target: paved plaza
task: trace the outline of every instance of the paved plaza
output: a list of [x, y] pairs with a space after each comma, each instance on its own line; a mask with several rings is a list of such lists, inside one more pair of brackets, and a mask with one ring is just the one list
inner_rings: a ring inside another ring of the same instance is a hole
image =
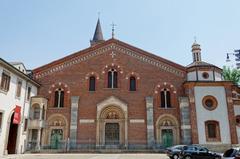
[[168, 157], [164, 154], [155, 154], [157, 153], [151, 154], [142, 154], [138, 153], [140, 154], [30, 154], [12, 155], [4, 156], [3, 159], [168, 159]]

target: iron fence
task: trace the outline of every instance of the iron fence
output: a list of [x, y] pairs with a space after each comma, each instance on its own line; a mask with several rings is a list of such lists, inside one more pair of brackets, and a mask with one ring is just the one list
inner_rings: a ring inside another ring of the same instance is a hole
[[31, 152], [110, 152], [108, 151], [117, 152], [129, 152], [144, 151], [159, 152], [163, 152], [165, 148], [165, 147], [155, 142], [153, 142], [151, 146], [147, 145], [147, 144], [145, 140], [129, 140], [128, 143], [124, 144], [119, 143], [119, 141], [113, 141], [100, 145], [96, 145], [96, 141], [94, 140], [88, 139], [90, 140], [72, 140], [74, 141], [68, 140], [61, 140], [55, 143], [43, 144], [38, 143], [35, 141], [28, 142], [27, 146], [27, 150]]

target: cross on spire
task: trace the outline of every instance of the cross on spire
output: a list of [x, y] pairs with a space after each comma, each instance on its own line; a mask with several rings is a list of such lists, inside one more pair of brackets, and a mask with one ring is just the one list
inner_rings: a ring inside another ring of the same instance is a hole
[[112, 25], [112, 38], [114, 38], [115, 32], [114, 34], [116, 23], [115, 25], [112, 21], [111, 27]]
[[197, 37], [195, 35], [194, 37], [194, 41], [196, 44], [197, 40]]

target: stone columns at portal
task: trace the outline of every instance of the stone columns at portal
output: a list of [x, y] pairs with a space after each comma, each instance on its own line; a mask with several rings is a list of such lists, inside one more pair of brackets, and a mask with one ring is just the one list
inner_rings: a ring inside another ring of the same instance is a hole
[[124, 111], [125, 117], [125, 122], [124, 120], [125, 124], [125, 134], [124, 132], [125, 136], [125, 148], [128, 148], [128, 115], [127, 111]]
[[40, 105], [39, 121], [39, 126], [37, 136], [37, 140], [36, 147], [39, 151], [41, 147], [40, 142], [41, 144], [41, 123], [42, 123], [44, 119], [42, 118], [43, 116], [43, 112], [44, 114], [43, 109], [44, 105], [42, 102]]
[[39, 128], [38, 131], [37, 141], [37, 145], [36, 146], [37, 150], [40, 150], [40, 145], [41, 147], [40, 143], [41, 137], [41, 128]]
[[100, 127], [100, 121], [99, 117], [97, 117], [96, 122], [97, 126], [96, 124], [96, 147], [99, 147], [100, 145], [100, 139], [99, 135]]
[[[96, 128], [96, 147], [105, 146], [105, 127], [106, 123], [118, 123], [120, 127], [120, 133], [119, 131], [120, 139], [120, 144], [123, 144], [127, 149], [128, 145], [128, 109], [127, 104], [122, 101], [119, 99], [113, 96], [110, 96], [110, 97], [99, 103], [97, 105]], [[106, 113], [113, 111], [118, 112], [118, 114], [120, 118], [118, 119], [107, 119], [106, 117]]]
[[43, 108], [44, 106], [42, 102], [40, 105], [40, 113], [39, 118], [40, 122], [41, 120], [45, 120], [43, 119], [42, 118], [44, 111], [43, 113]]
[[146, 97], [146, 103], [147, 119], [147, 144], [149, 148], [153, 147], [154, 145], [154, 131], [153, 116], [153, 97]]

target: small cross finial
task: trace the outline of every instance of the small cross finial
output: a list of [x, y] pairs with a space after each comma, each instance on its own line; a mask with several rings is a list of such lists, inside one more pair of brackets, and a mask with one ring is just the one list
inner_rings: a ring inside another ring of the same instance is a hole
[[194, 41], [196, 44], [197, 40], [197, 37], [195, 35], [194, 37]]
[[115, 33], [114, 35], [115, 27], [116, 26], [112, 21], [111, 27], [112, 25], [112, 38], [114, 38], [114, 37]]

